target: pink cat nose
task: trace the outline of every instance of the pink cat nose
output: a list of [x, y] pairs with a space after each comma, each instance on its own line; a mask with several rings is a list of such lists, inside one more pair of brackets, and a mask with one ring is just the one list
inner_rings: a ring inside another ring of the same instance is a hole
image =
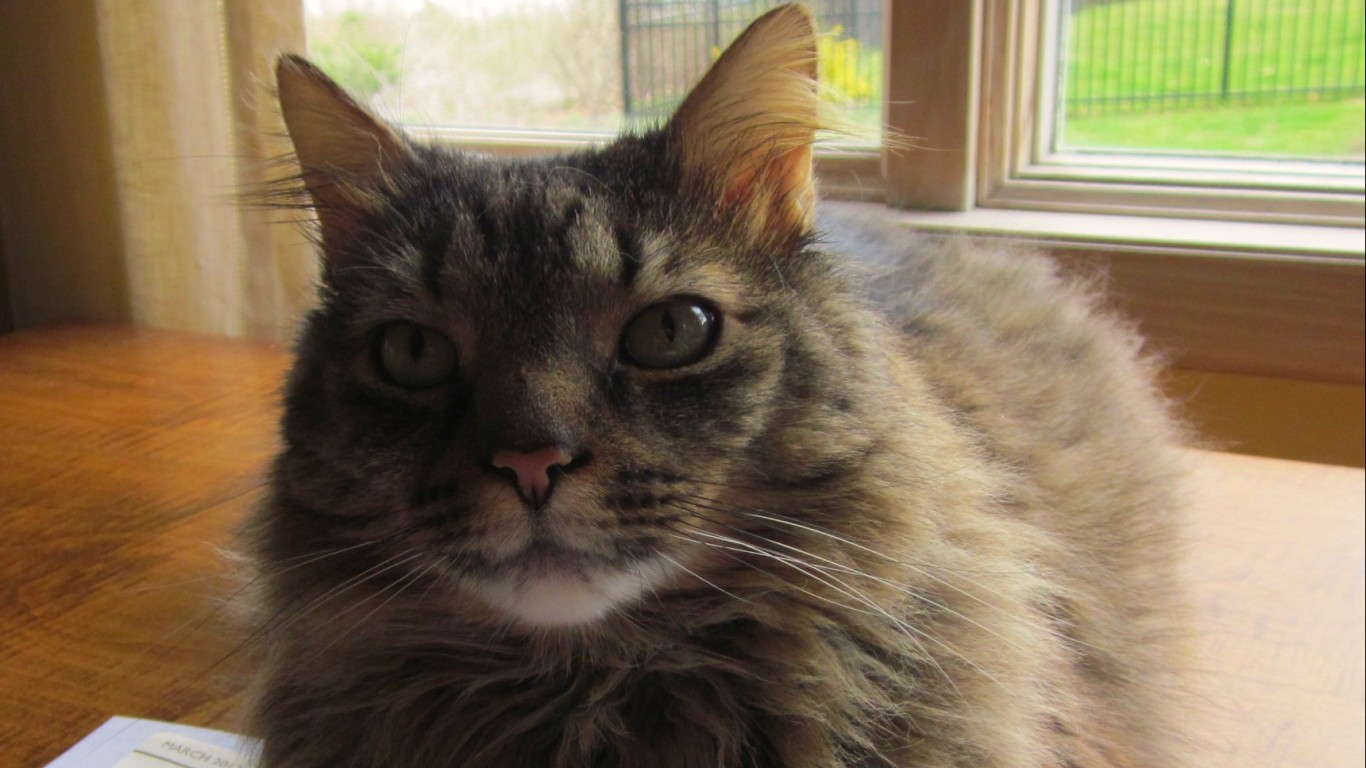
[[529, 452], [510, 450], [499, 450], [492, 455], [491, 463], [494, 468], [509, 470], [515, 475], [518, 491], [523, 500], [534, 509], [539, 509], [547, 502], [553, 490], [554, 476], [568, 468], [574, 461], [574, 457], [558, 446], [548, 446]]

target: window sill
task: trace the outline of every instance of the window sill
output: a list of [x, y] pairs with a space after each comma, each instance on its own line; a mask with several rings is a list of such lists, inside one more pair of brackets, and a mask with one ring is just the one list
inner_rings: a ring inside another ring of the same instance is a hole
[[1366, 235], [1361, 228], [1225, 221], [996, 209], [976, 209], [964, 212], [900, 212], [895, 215], [922, 232], [966, 234], [976, 236], [1005, 236], [1044, 244], [1190, 252], [1287, 258], [1304, 257], [1360, 263], [1366, 256]]

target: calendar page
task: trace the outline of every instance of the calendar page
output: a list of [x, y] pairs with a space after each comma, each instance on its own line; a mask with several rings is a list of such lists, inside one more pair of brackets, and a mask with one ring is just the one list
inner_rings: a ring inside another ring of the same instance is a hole
[[47, 768], [252, 768], [256, 744], [254, 740], [232, 733], [157, 721], [123, 717], [113, 717], [56, 760], [48, 764]]

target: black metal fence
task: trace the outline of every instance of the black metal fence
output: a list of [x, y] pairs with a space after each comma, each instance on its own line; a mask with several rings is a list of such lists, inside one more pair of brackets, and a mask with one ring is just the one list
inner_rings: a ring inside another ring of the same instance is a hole
[[[1366, 94], [1366, 33], [1362, 0], [1071, 0], [1063, 5], [1061, 89], [1069, 115], [1161, 110], [1225, 102], [1262, 102], [1286, 99], [1334, 99]], [[654, 118], [671, 110], [716, 56], [748, 23], [781, 0], [618, 0], [623, 104], [629, 118]], [[821, 64], [825, 81], [845, 93], [848, 108], [874, 113], [880, 108], [882, 84], [882, 0], [808, 0], [822, 31]]]
[[1366, 38], [1362, 0], [1071, 0], [1064, 14], [1063, 85], [1066, 111], [1073, 115], [1136, 111], [1153, 111], [1226, 102], [1258, 103], [1294, 99], [1333, 99], [1366, 94]]
[[[782, 0], [619, 0], [621, 69], [625, 112], [632, 118], [653, 118], [671, 111], [720, 52], [746, 25]], [[806, 4], [816, 16], [823, 35], [821, 62], [827, 81], [831, 72], [853, 108], [880, 109], [882, 72], [881, 51], [883, 0], [807, 0]]]

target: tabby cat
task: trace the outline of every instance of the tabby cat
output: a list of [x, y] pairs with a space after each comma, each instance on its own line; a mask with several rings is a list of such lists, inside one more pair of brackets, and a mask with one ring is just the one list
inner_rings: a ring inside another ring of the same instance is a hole
[[971, 243], [918, 239], [857, 204], [815, 204], [811, 142], [820, 122], [813, 21], [802, 8], [784, 5], [757, 20], [719, 59], [664, 126], [590, 150], [542, 159], [500, 160], [413, 140], [369, 114], [306, 60], [288, 55], [278, 64], [279, 95], [317, 227], [324, 267], [321, 296], [299, 339], [270, 497], [248, 529], [263, 588], [256, 632], [263, 646], [252, 714], [265, 768], [1170, 768], [1181, 764], [1175, 526], [1178, 434], [1155, 395], [1138, 340], [1041, 258]]

